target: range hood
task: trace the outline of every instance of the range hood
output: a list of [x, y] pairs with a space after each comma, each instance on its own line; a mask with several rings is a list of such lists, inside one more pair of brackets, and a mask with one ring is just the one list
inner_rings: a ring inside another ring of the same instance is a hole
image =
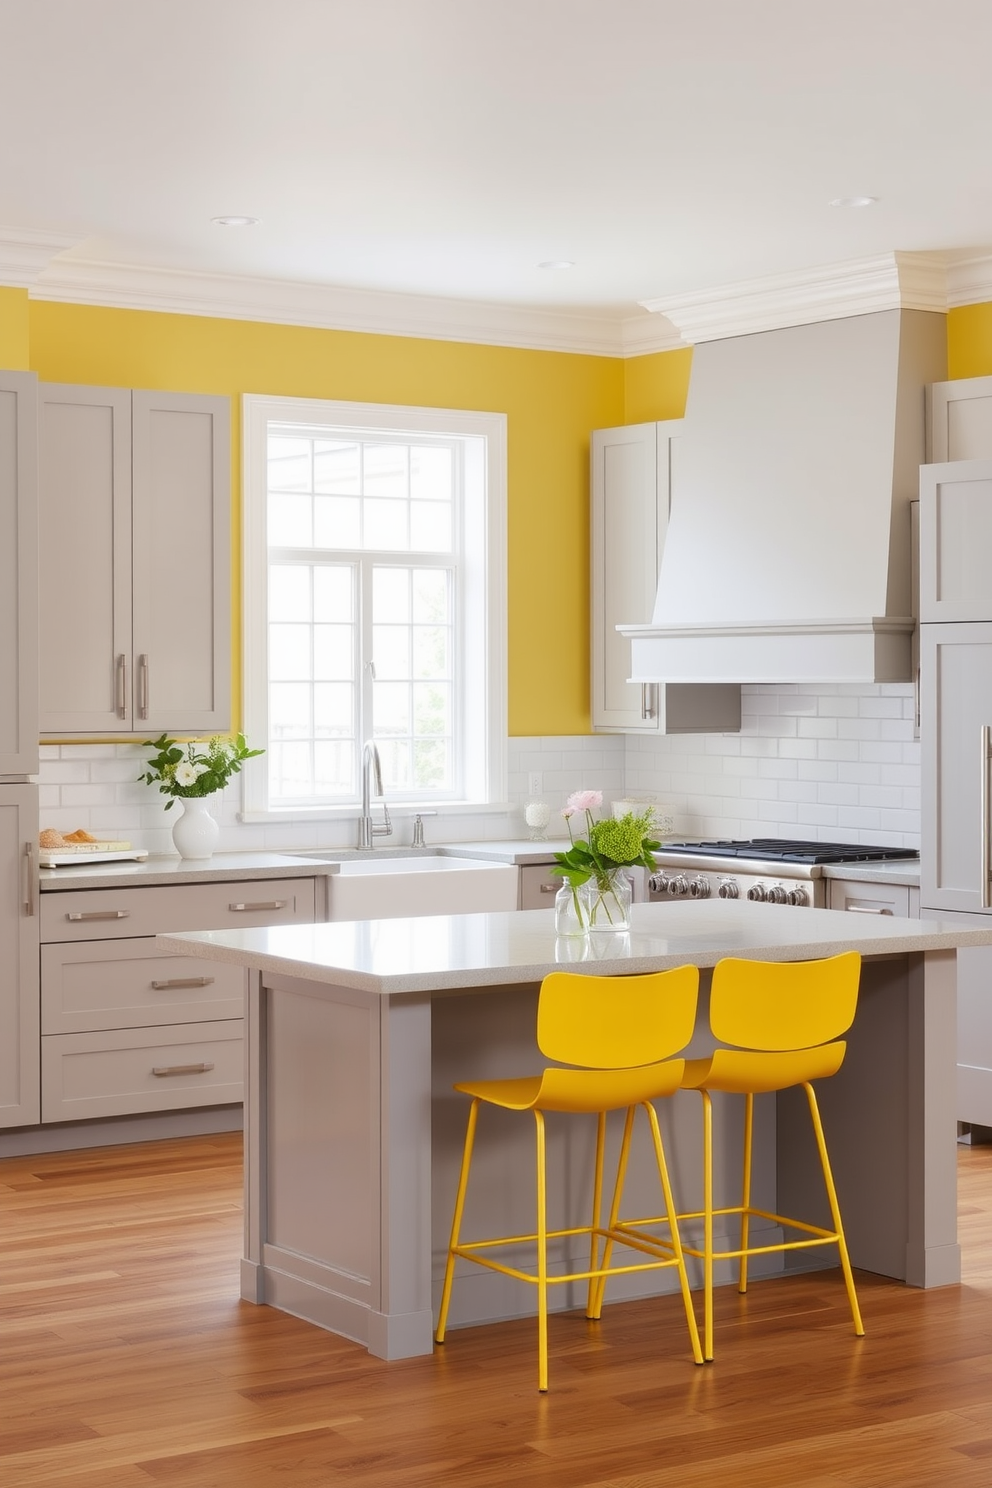
[[910, 504], [918, 494], [918, 468], [925, 458], [925, 386], [946, 376], [946, 322], [943, 313], [897, 308], [708, 341], [695, 347], [684, 426], [675, 451], [671, 511], [652, 623], [617, 627], [631, 641], [633, 682], [895, 682], [911, 680], [912, 600]]

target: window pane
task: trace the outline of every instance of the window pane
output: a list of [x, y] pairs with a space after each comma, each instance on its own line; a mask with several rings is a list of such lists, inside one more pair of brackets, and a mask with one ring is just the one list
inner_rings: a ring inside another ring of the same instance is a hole
[[389, 623], [408, 623], [410, 613], [411, 570], [401, 567], [382, 566], [373, 568], [373, 619], [376, 624]]
[[425, 568], [412, 570], [412, 618], [415, 623], [438, 624], [449, 622], [449, 571]]
[[449, 633], [445, 627], [421, 627], [413, 627], [413, 654], [412, 675], [421, 678], [447, 678], [450, 674], [450, 660], [448, 651]]
[[418, 741], [413, 744], [413, 783], [415, 788], [423, 790], [441, 789], [448, 785], [450, 777], [449, 746], [448, 741]]
[[387, 794], [393, 794], [402, 789], [411, 785], [410, 748], [407, 740], [386, 740], [379, 743], [379, 747], [384, 789]]
[[313, 611], [315, 620], [323, 622], [352, 622], [354, 618], [354, 570], [349, 566], [317, 565], [313, 571]]
[[452, 549], [452, 528], [450, 507], [442, 503], [428, 502], [411, 503], [410, 512], [410, 547], [413, 551], [430, 552], [446, 552]]
[[360, 446], [353, 442], [315, 440], [314, 445], [314, 491], [326, 493], [356, 495], [361, 494], [361, 471]]
[[384, 500], [374, 500], [366, 498], [364, 505], [364, 524], [363, 547], [388, 551], [401, 551], [408, 549], [408, 504]]
[[381, 445], [367, 444], [364, 448], [364, 492], [367, 497], [381, 497], [406, 500], [408, 493], [408, 448], [402, 445]]
[[352, 679], [354, 675], [354, 664], [353, 627], [344, 625], [315, 625], [313, 633], [313, 675], [315, 680], [327, 680]]
[[452, 493], [452, 452], [449, 448], [425, 446], [413, 446], [410, 450], [410, 466], [411, 496], [415, 499], [450, 500]]
[[281, 681], [306, 679], [310, 677], [311, 657], [311, 629], [308, 625], [274, 624], [269, 627], [269, 671], [271, 679]]
[[271, 491], [311, 491], [311, 442], [305, 438], [290, 438], [270, 436], [268, 443], [268, 486]]
[[349, 683], [318, 683], [313, 687], [314, 737], [327, 739], [334, 738], [355, 741], [355, 688]]
[[309, 744], [291, 743], [271, 743], [269, 753], [270, 791], [274, 799], [307, 798], [312, 792], [311, 754]]
[[319, 796], [352, 796], [356, 789], [353, 768], [354, 751], [352, 745], [330, 742], [325, 743], [317, 742], [314, 747], [315, 792]]
[[390, 735], [410, 734], [411, 728], [410, 705], [410, 688], [406, 683], [377, 683], [374, 689], [373, 718], [373, 731], [376, 737]]
[[269, 690], [269, 722], [270, 736], [273, 740], [308, 739], [311, 735], [311, 689], [307, 683], [271, 683]]
[[282, 495], [270, 492], [267, 511], [267, 542], [270, 547], [312, 547], [312, 500], [311, 496]]
[[358, 548], [361, 544], [361, 503], [358, 497], [331, 497], [319, 496], [314, 499], [314, 546], [326, 548]]
[[373, 654], [377, 679], [382, 681], [410, 678], [410, 629], [405, 626], [374, 625], [373, 630]]
[[268, 588], [268, 614], [270, 622], [287, 621], [309, 621], [311, 612], [310, 568], [298, 565], [271, 564], [269, 569]]
[[415, 683], [412, 688], [412, 695], [414, 722], [413, 733], [418, 736], [440, 735], [450, 733], [450, 688], [447, 684], [425, 683]]

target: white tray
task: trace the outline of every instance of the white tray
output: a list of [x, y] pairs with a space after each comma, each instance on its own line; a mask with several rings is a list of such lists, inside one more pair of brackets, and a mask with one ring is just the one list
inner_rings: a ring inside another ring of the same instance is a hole
[[148, 850], [135, 849], [116, 851], [64, 851], [57, 849], [39, 849], [39, 866], [46, 867], [69, 866], [100, 862], [129, 861], [141, 861], [149, 856]]

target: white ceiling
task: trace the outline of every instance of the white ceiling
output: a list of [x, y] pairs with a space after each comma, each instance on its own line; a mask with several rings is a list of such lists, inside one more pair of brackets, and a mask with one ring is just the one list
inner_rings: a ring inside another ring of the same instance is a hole
[[[975, 0], [629, 0], [0, 0], [0, 234], [55, 235], [56, 268], [162, 269], [486, 302], [612, 320], [641, 314], [638, 303], [897, 250], [969, 259], [987, 256], [992, 244], [992, 4]], [[209, 219], [231, 213], [255, 215], [258, 227], [219, 229]], [[877, 196], [876, 207], [834, 209], [833, 197]], [[575, 260], [567, 271], [540, 270], [548, 259]]]

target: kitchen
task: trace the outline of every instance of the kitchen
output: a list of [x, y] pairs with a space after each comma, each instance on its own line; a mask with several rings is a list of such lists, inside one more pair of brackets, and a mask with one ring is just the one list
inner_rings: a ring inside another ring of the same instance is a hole
[[[317, 308], [314, 325], [280, 322], [273, 313], [233, 315], [205, 296], [204, 286], [134, 271], [144, 288], [93, 289], [98, 272], [73, 265], [71, 249], [38, 239], [32, 249], [11, 235], [6, 262], [18, 260], [0, 294], [0, 364], [34, 372], [45, 382], [179, 389], [230, 398], [236, 423], [238, 394], [263, 390], [301, 396], [505, 410], [510, 424], [508, 797], [514, 807], [503, 816], [460, 817], [456, 833], [465, 840], [521, 834], [521, 804], [535, 791], [556, 803], [579, 784], [597, 785], [611, 794], [653, 794], [674, 810], [679, 829], [690, 835], [825, 837], [918, 846], [920, 834], [920, 766], [912, 682], [753, 684], [743, 688], [741, 733], [700, 736], [593, 735], [589, 732], [588, 649], [584, 626], [571, 623], [582, 602], [588, 563], [586, 452], [590, 430], [683, 417], [692, 353], [679, 344], [630, 356], [557, 344], [507, 343], [505, 326], [490, 343], [467, 343], [454, 333], [418, 338], [394, 322], [386, 333], [329, 327]], [[40, 776], [45, 825], [134, 838], [155, 851], [168, 851], [168, 818], [135, 780], [136, 745], [102, 741], [43, 743]], [[961, 272], [945, 296], [949, 379], [992, 373], [988, 291], [964, 286]], [[238, 822], [238, 797], [234, 791], [221, 802], [223, 850], [326, 846], [329, 837], [314, 823], [292, 828]], [[569, 645], [552, 645], [553, 667], [535, 637], [560, 637], [567, 625]]]

